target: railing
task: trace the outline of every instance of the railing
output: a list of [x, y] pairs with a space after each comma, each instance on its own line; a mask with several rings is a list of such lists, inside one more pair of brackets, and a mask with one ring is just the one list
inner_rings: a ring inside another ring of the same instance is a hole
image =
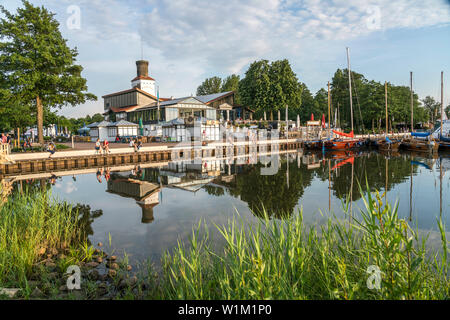
[[5, 155], [9, 155], [10, 153], [10, 148], [9, 144], [0, 144], [0, 154]]

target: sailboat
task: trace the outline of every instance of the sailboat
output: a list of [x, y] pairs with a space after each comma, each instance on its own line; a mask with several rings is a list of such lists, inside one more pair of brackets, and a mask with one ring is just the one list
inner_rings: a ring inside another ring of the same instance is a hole
[[440, 145], [440, 149], [450, 151], [450, 120], [447, 119], [447, 116], [444, 110], [443, 88], [443, 71], [441, 71], [441, 117], [440, 126], [438, 130], [433, 134], [433, 137], [439, 137]]
[[[349, 49], [347, 46], [347, 60], [348, 64], [349, 84], [350, 101], [351, 123], [351, 132], [349, 133], [340, 132], [335, 130], [331, 130], [335, 134], [345, 138], [340, 138], [330, 139], [324, 142], [324, 147], [329, 150], [345, 150], [359, 147], [363, 144], [363, 140], [354, 138], [353, 121], [353, 113], [352, 98], [351, 79], [351, 75], [349, 55]], [[351, 139], [344, 139], [349, 138]]]
[[388, 113], [387, 92], [387, 82], [385, 82], [385, 98], [386, 128], [385, 138], [383, 139], [378, 140], [376, 143], [377, 146], [380, 151], [398, 151], [399, 147], [400, 147], [401, 141], [394, 140], [394, 141], [390, 140], [388, 136], [387, 137], [388, 129]]
[[422, 152], [437, 152], [439, 147], [439, 141], [435, 140], [430, 132], [414, 132], [413, 109], [413, 102], [412, 79], [412, 72], [410, 72], [411, 99], [411, 137], [405, 138], [401, 141], [401, 146], [408, 150]]

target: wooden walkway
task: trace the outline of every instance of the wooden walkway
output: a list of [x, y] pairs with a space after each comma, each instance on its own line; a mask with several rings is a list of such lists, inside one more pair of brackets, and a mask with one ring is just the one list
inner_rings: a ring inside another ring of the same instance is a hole
[[301, 147], [301, 142], [296, 139], [284, 139], [286, 140], [260, 141], [256, 144], [248, 141], [237, 142], [233, 144], [219, 143], [214, 143], [204, 146], [180, 146], [169, 148], [167, 146], [155, 147], [145, 147], [136, 153], [130, 148], [113, 149], [110, 154], [96, 154], [91, 150], [79, 150], [73, 151], [57, 152], [50, 158], [48, 158], [49, 153], [38, 153], [20, 154], [12, 156], [14, 162], [0, 164], [0, 177], [10, 176], [20, 174], [31, 174], [52, 172], [59, 171], [69, 171], [109, 166], [107, 167], [130, 165], [144, 163], [156, 163], [163, 162], [215, 157], [219, 159], [230, 153], [230, 147], [232, 155], [239, 155], [248, 154], [252, 152], [270, 152], [273, 147], [278, 151], [284, 150], [297, 149]]

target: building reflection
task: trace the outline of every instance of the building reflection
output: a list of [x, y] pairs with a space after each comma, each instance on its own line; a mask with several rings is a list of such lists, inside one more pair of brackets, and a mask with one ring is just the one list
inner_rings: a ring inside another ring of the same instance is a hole
[[142, 208], [142, 223], [151, 223], [154, 219], [153, 208], [159, 204], [159, 196], [161, 188], [158, 184], [133, 178], [130, 178], [129, 174], [122, 172], [114, 172], [108, 181], [107, 186], [107, 192], [119, 195], [123, 197], [131, 198], [135, 199], [137, 204]]

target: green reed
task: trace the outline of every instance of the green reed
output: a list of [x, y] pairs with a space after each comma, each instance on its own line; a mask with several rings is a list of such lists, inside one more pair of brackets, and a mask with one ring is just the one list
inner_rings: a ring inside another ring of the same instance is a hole
[[33, 265], [37, 263], [42, 249], [69, 247], [74, 241], [79, 241], [78, 212], [65, 202], [59, 202], [52, 199], [49, 193], [45, 192], [16, 193], [5, 203], [0, 208], [0, 285], [19, 284], [23, 285], [32, 271]]
[[[445, 231], [442, 221], [438, 221], [441, 243], [439, 252], [428, 252], [425, 238], [420, 238], [417, 230], [412, 229], [405, 220], [398, 218], [396, 203], [393, 207], [382, 202], [383, 196], [376, 192], [374, 197], [368, 191], [364, 199], [365, 207], [360, 213], [360, 220], [353, 218], [345, 221], [329, 216], [327, 223], [319, 228], [305, 226], [302, 213], [285, 220], [269, 220], [267, 215], [257, 223], [249, 226], [236, 216], [226, 226], [216, 226], [225, 243], [222, 250], [214, 250], [209, 232], [201, 223], [193, 230], [189, 247], [180, 242], [175, 250], [164, 255], [163, 262], [163, 272], [158, 282], [160, 287], [159, 298], [170, 299], [449, 299], [448, 259], [448, 249]], [[380, 289], [368, 288], [368, 268], [372, 264], [380, 269]], [[204, 227], [205, 235], [199, 236]]]

